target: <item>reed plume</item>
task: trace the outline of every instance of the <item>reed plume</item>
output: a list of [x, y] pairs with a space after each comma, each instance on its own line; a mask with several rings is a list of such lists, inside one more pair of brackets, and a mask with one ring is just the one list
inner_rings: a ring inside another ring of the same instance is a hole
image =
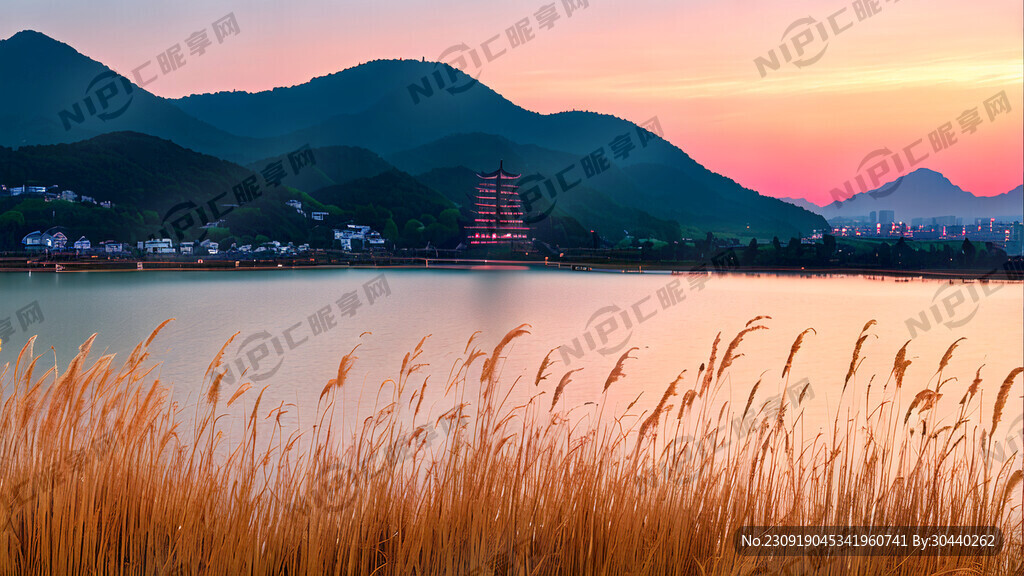
[[551, 408], [552, 411], [555, 407], [565, 388], [571, 381], [572, 374], [582, 370], [582, 367], [577, 369], [569, 370], [563, 375], [556, 387], [553, 397]]
[[981, 370], [984, 366], [984, 364], [977, 369], [975, 378], [963, 397], [959, 403], [962, 405], [969, 402], [976, 394], [982, 380], [980, 374]]
[[531, 326], [525, 323], [509, 331], [495, 347], [489, 357], [484, 360], [483, 369], [481, 373], [480, 382], [492, 384], [494, 381], [496, 365], [505, 347], [514, 339], [530, 333], [525, 329]]
[[358, 357], [354, 355], [356, 350], [362, 345], [359, 343], [352, 348], [350, 352], [343, 357], [339, 364], [336, 378], [330, 379], [322, 391], [319, 398], [320, 402], [332, 389], [341, 389], [344, 385], [350, 371]]
[[964, 336], [954, 341], [948, 348], [942, 357], [935, 375], [937, 376], [941, 375], [942, 371], [947, 367], [952, 357], [954, 351], [961, 341], [966, 340]]
[[[709, 360], [707, 366], [698, 396], [702, 398], [704, 394], [710, 386], [717, 352], [717, 348], [720, 342], [721, 336], [721, 332], [719, 332], [714, 340]], [[705, 364], [701, 364], [701, 369], [703, 370]]]
[[553, 362], [550, 356], [559, 348], [557, 347], [551, 349], [545, 356], [538, 370], [535, 380], [535, 387], [539, 386], [540, 382], [546, 379], [550, 374], [546, 371], [548, 367], [550, 367]]
[[620, 357], [604, 383], [603, 392], [607, 392], [608, 388], [615, 382], [625, 376], [623, 366], [626, 359], [631, 359], [630, 352], [640, 349], [636, 347], [632, 347], [623, 354]]
[[906, 359], [906, 352], [911, 340], [908, 340], [899, 350], [895, 358], [892, 373], [895, 378], [895, 385], [897, 390], [901, 389], [907, 368], [911, 365], [912, 361]]
[[872, 319], [865, 324], [857, 340], [851, 360], [844, 382], [843, 390], [844, 390], [855, 373], [859, 365], [858, 361], [860, 357], [861, 348], [868, 337], [867, 330], [872, 326], [876, 324], [876, 320]]
[[805, 336], [809, 333], [813, 333], [816, 335], [814, 328], [807, 328], [797, 336], [792, 346], [784, 368], [782, 372], [782, 378], [785, 379], [791, 370], [794, 358], [801, 347]]
[[1010, 371], [1010, 372], [1004, 380], [998, 392], [993, 413], [991, 430], [989, 436], [994, 435], [996, 429], [1001, 419], [1010, 389], [1016, 377], [1024, 371], [1024, 367], [1017, 367]]
[[916, 394], [907, 411], [905, 417], [905, 425], [908, 421], [912, 412], [916, 407], [920, 406], [919, 413], [926, 411], [934, 407], [942, 395], [935, 391], [928, 389], [924, 389]]
[[723, 372], [738, 358], [743, 355], [734, 355], [737, 348], [747, 334], [759, 330], [767, 330], [767, 327], [761, 325], [747, 326], [736, 335], [727, 348], [726, 352], [718, 369], [716, 376], [716, 380], [720, 379]]

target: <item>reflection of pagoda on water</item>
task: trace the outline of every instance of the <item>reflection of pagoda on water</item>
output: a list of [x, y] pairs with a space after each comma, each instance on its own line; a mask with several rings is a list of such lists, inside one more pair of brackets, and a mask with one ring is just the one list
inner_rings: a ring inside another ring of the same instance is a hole
[[477, 193], [475, 199], [475, 219], [472, 225], [467, 227], [469, 243], [473, 245], [503, 244], [508, 245], [526, 241], [529, 229], [524, 223], [523, 218], [524, 214], [518, 194], [516, 180], [522, 175], [505, 172], [501, 162], [497, 171], [490, 173], [478, 173]]

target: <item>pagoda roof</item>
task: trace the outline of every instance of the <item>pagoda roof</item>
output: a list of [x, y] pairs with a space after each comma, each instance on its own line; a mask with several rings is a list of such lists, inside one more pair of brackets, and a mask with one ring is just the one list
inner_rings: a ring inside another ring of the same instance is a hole
[[507, 172], [503, 168], [503, 161], [500, 161], [498, 170], [488, 173], [477, 173], [478, 177], [488, 179], [496, 179], [499, 175], [503, 178], [507, 178], [514, 179], [521, 177], [521, 174], [515, 174]]

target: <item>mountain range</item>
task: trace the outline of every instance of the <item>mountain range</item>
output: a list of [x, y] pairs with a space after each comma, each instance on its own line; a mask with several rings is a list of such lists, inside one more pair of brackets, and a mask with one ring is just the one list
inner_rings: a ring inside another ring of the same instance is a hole
[[[790, 238], [827, 226], [818, 214], [757, 193], [705, 168], [660, 136], [656, 116], [641, 126], [613, 116], [583, 111], [541, 114], [521, 108], [487, 87], [446, 64], [411, 60], [378, 60], [315, 79], [300, 85], [255, 93], [225, 92], [169, 99], [156, 96], [65, 44], [33, 31], [23, 31], [0, 43], [0, 77], [10, 89], [0, 92], [0, 146], [11, 148], [90, 142], [92, 154], [117, 156], [119, 147], [144, 134], [225, 162], [225, 180], [233, 180], [240, 166], [255, 172], [257, 164], [305, 146], [316, 152], [316, 168], [287, 185], [315, 199], [317, 190], [387, 173], [396, 168], [461, 207], [471, 189], [469, 177], [446, 179], [442, 176], [494, 170], [499, 162], [532, 184], [532, 218], [567, 218], [614, 241], [628, 233], [670, 240], [712, 232], [727, 235]], [[170, 195], [144, 203], [149, 206], [173, 204], [173, 195], [199, 197], [221, 190], [213, 178], [207, 188], [141, 185], [115, 191], [126, 184], [110, 178], [106, 192], [136, 202], [145, 195]], [[17, 173], [0, 163], [0, 184], [21, 185], [23, 179], [61, 178], [69, 183], [68, 167], [50, 166], [52, 173]], [[110, 133], [134, 133], [119, 139], [96, 138]], [[159, 172], [155, 166], [138, 166], [144, 172]]]
[[895, 220], [910, 223], [916, 219], [926, 220], [951, 216], [962, 219], [964, 224], [972, 224], [976, 218], [995, 218], [1000, 221], [1024, 221], [1024, 186], [1019, 186], [1005, 193], [993, 196], [977, 196], [960, 188], [942, 174], [922, 167], [874, 190], [858, 193], [844, 200], [837, 200], [825, 206], [819, 206], [803, 199], [781, 198], [785, 201], [823, 216], [831, 222], [837, 222], [868, 218], [872, 211], [893, 210]]

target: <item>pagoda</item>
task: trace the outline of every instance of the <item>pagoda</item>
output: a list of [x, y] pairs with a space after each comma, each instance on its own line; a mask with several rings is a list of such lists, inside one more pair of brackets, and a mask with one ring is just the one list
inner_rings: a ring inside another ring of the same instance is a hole
[[467, 226], [468, 238], [471, 245], [509, 244], [526, 241], [529, 228], [523, 222], [524, 213], [518, 193], [516, 181], [522, 176], [504, 171], [502, 161], [497, 170], [490, 173], [478, 173], [474, 211], [476, 215], [472, 225]]

